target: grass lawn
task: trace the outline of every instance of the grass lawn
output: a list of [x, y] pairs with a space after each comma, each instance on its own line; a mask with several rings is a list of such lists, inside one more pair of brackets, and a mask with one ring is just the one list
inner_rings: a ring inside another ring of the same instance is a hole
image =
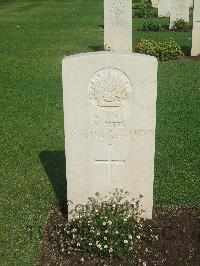
[[[64, 164], [63, 155], [64, 145], [61, 70], [61, 60], [66, 55], [82, 52], [92, 51], [103, 44], [103, 0], [29, 1], [0, 1], [0, 114], [1, 135], [0, 154], [1, 161], [0, 168], [1, 192], [1, 246], [0, 265], [35, 265], [39, 254], [39, 246], [44, 225], [48, 214], [64, 197], [64, 190], [60, 192], [60, 197], [56, 193], [61, 181], [55, 181], [55, 177], [64, 176]], [[157, 124], [155, 170], [155, 204], [200, 204], [200, 157], [200, 61], [176, 61], [159, 63], [158, 84]], [[142, 38], [160, 40], [167, 39], [171, 36], [182, 46], [186, 48], [191, 46], [191, 32], [178, 33], [166, 32], [151, 33], [141, 32], [134, 32], [133, 40], [134, 44]], [[134, 19], [134, 28], [141, 26], [144, 19]], [[165, 23], [166, 19], [154, 19]]]

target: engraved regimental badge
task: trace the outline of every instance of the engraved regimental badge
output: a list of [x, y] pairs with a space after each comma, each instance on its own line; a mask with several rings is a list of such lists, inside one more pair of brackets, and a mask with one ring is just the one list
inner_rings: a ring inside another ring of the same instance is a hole
[[91, 79], [89, 85], [89, 97], [94, 105], [109, 111], [114, 111], [125, 104], [129, 97], [131, 92], [132, 85], [130, 80], [126, 74], [121, 71], [117, 69], [111, 68], [106, 68], [98, 71], [97, 71]]

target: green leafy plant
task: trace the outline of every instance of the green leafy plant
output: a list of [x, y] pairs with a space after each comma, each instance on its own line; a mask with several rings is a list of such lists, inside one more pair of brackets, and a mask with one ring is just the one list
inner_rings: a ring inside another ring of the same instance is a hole
[[75, 250], [79, 249], [95, 255], [122, 257], [127, 255], [133, 252], [134, 245], [140, 238], [140, 233], [141, 227], [139, 215], [144, 211], [139, 209], [142, 196], [141, 194], [137, 200], [133, 199], [129, 201], [127, 197], [129, 193], [127, 191], [116, 189], [109, 199], [109, 197], [101, 198], [98, 192], [94, 198], [89, 198], [87, 205], [77, 205], [72, 214], [73, 219], [64, 226], [63, 231], [64, 238], [62, 240], [62, 248], [68, 250]]
[[180, 46], [171, 38], [168, 40], [163, 42], [159, 42], [147, 40], [146, 39], [140, 40], [142, 41], [138, 43], [135, 49], [137, 53], [138, 52], [144, 54], [146, 54], [157, 57], [159, 61], [165, 61], [174, 60], [178, 58], [183, 55], [183, 53]]
[[147, 0], [140, 0], [133, 3], [133, 8], [137, 10], [134, 10], [134, 16], [138, 18], [143, 18], [143, 17], [145, 18], [154, 16], [157, 15], [153, 13], [152, 10], [151, 3]]
[[139, 1], [134, 1], [133, 6], [134, 9], [146, 9], [151, 7], [151, 5], [149, 1], [147, 0], [137, 0]]
[[134, 17], [139, 18], [146, 18], [151, 17], [151, 13], [150, 9], [137, 9], [139, 10], [135, 10], [134, 15]]
[[136, 46], [135, 51], [143, 54], [147, 54], [152, 56], [156, 56], [158, 52], [159, 48], [159, 44], [158, 43], [154, 41], [150, 41], [146, 39], [142, 39], [141, 42], [139, 42]]
[[186, 32], [186, 31], [190, 30], [192, 26], [190, 22], [186, 22], [186, 21], [182, 19], [178, 19], [178, 21], [177, 19], [173, 25], [172, 30], [177, 32], [182, 31]]
[[155, 32], [163, 30], [164, 27], [160, 24], [150, 21], [146, 21], [143, 25], [142, 30], [147, 31], [153, 31]]
[[157, 15], [157, 13], [151, 8], [147, 8], [143, 9], [138, 9], [134, 10], [134, 17], [139, 18], [145, 18], [156, 17]]

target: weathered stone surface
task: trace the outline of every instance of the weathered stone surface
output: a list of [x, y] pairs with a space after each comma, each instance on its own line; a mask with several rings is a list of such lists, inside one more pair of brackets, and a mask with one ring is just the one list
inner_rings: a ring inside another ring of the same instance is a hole
[[170, 15], [170, 28], [172, 28], [174, 24], [177, 20], [183, 19], [185, 22], [189, 22], [189, 12], [190, 4], [189, 0], [173, 0], [172, 2], [171, 0]]
[[131, 197], [137, 197], [140, 193], [144, 195], [143, 202], [143, 207], [146, 211], [143, 216], [150, 219], [152, 215], [153, 197], [154, 165], [156, 110], [157, 76], [157, 59], [149, 56], [136, 54], [121, 54], [106, 52], [96, 52], [70, 56], [63, 59], [62, 73], [63, 79], [64, 111], [65, 142], [66, 162], [67, 194], [69, 200], [72, 200], [74, 204], [86, 203], [88, 197], [93, 196], [97, 191], [104, 195], [117, 188], [127, 188], [131, 193]]
[[132, 0], [104, 0], [104, 48], [106, 51], [125, 52], [132, 52]]
[[200, 53], [200, 1], [198, 0], [194, 0], [194, 4], [193, 19], [193, 23], [192, 40], [192, 46], [191, 55], [194, 56], [199, 55]]
[[152, 5], [153, 6], [151, 7], [158, 8], [158, 0], [151, 0]]
[[161, 17], [169, 17], [169, 12], [171, 4], [171, 0], [159, 0], [158, 3], [158, 16]]

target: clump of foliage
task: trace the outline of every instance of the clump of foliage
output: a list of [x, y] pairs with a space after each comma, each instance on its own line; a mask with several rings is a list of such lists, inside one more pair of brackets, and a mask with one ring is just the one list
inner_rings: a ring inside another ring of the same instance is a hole
[[159, 48], [159, 44], [155, 41], [151, 41], [146, 39], [142, 39], [136, 46], [135, 51], [143, 54], [147, 54], [152, 56], [156, 56], [158, 53]]
[[155, 32], [163, 30], [163, 28], [164, 28], [161, 24], [150, 21], [146, 21], [143, 25], [142, 30], [150, 32], [148, 31], [152, 31]]
[[146, 18], [156, 16], [156, 14], [152, 13], [152, 9], [151, 4], [148, 0], [138, 0], [133, 3], [133, 8], [137, 10], [134, 11], [134, 16], [138, 18]]
[[138, 43], [135, 50], [140, 53], [149, 55], [157, 57], [159, 61], [167, 61], [174, 60], [182, 56], [184, 54], [183, 53], [179, 44], [177, 44], [171, 37], [170, 39], [163, 42], [161, 42], [151, 41], [146, 39], [140, 40], [142, 41]]
[[190, 22], [187, 22], [183, 19], [178, 19], [178, 21], [177, 19], [173, 25], [172, 30], [177, 32], [181, 31], [179, 32], [183, 31], [185, 32], [191, 29], [192, 26]]
[[135, 10], [134, 15], [134, 17], [139, 18], [147, 18], [151, 17], [151, 11], [148, 7], [148, 9], [143, 9]]
[[76, 250], [78, 249], [99, 256], [123, 257], [133, 253], [134, 245], [140, 240], [141, 225], [141, 221], [139, 217], [143, 210], [140, 210], [140, 199], [143, 197], [140, 195], [138, 200], [133, 199], [129, 201], [127, 198], [129, 192], [117, 189], [116, 190], [109, 199], [108, 197], [102, 198], [97, 192], [94, 198], [89, 198], [87, 205], [79, 205], [72, 211], [73, 219], [66, 224], [60, 233], [62, 233], [62, 237], [61, 241], [63, 250]]
[[151, 5], [149, 1], [147, 0], [136, 0], [138, 1], [134, 1], [133, 6], [134, 9], [146, 9], [151, 7]]

